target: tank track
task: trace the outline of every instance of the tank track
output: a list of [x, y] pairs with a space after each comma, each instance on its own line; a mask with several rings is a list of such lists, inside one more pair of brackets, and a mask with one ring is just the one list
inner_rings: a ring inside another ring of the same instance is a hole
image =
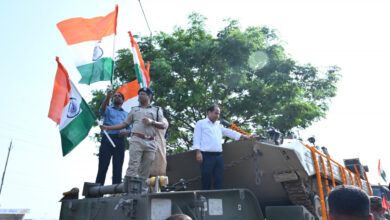
[[316, 220], [320, 220], [319, 219], [315, 212], [314, 206], [311, 199], [312, 196], [310, 192], [306, 190], [306, 187], [305, 187], [300, 179], [297, 179], [299, 180], [283, 182], [283, 185], [286, 191], [291, 202], [295, 205], [301, 205], [305, 207], [310, 213], [312, 213]]

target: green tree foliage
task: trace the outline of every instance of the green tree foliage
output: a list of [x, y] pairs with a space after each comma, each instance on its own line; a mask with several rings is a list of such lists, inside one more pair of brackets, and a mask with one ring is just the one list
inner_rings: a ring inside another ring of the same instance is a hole
[[[217, 33], [216, 38], [205, 29], [205, 22], [206, 18], [196, 13], [189, 15], [189, 27], [185, 29], [176, 26], [172, 34], [161, 32], [152, 37], [137, 37], [141, 52], [145, 61], [150, 61], [151, 65], [150, 73], [152, 81], [151, 88], [155, 91], [154, 104], [166, 108], [169, 115], [170, 124], [168, 145], [176, 151], [187, 150], [192, 144], [192, 135], [196, 121], [206, 117], [206, 108], [213, 103], [219, 104], [221, 108], [221, 117], [253, 132], [262, 128], [274, 127], [285, 134], [295, 128], [305, 128], [321, 118], [324, 118], [331, 98], [336, 95], [336, 84], [339, 78], [339, 68], [334, 66], [321, 71], [317, 68], [309, 64], [301, 65], [287, 55], [279, 40], [275, 31], [265, 27], [250, 27], [243, 31], [236, 20], [227, 20], [227, 26]], [[133, 60], [130, 50], [120, 50], [116, 65], [114, 83], [114, 89], [135, 79]], [[94, 98], [91, 103], [96, 112], [104, 96], [103, 91], [93, 91]]]

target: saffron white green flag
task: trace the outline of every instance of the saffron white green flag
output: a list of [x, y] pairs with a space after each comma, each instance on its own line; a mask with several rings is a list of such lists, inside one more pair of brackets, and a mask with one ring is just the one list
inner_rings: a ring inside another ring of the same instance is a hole
[[140, 52], [138, 45], [134, 39], [130, 31], [128, 32], [129, 34], [131, 39], [132, 51], [136, 76], [141, 88], [149, 87], [150, 83], [149, 68], [150, 68], [149, 61], [146, 69], [145, 66], [145, 65]]
[[75, 64], [82, 77], [82, 78], [78, 83], [91, 85], [89, 84], [99, 81], [111, 81], [112, 79], [114, 63], [113, 57], [114, 55], [114, 51], [117, 21], [118, 7], [117, 5], [115, 11], [103, 17], [98, 17], [87, 19], [78, 17], [65, 20], [56, 25], [64, 37], [66, 42], [72, 51], [74, 56]]
[[134, 80], [120, 87], [116, 92], [119, 92], [123, 94], [124, 96], [124, 101], [122, 105], [122, 107], [125, 111], [130, 112], [132, 107], [137, 106], [139, 105], [138, 96], [138, 90], [140, 89], [140, 85], [138, 84], [137, 80]]
[[386, 175], [386, 174], [381, 164], [380, 159], [378, 165], [378, 170], [379, 174], [383, 179], [387, 184]]
[[88, 105], [77, 90], [73, 83], [70, 80], [66, 70], [59, 61], [57, 56], [58, 69], [56, 74], [51, 102], [48, 117], [57, 123], [59, 127], [61, 138], [63, 156], [64, 156], [74, 149], [88, 134], [96, 118], [94, 114], [90, 109]]

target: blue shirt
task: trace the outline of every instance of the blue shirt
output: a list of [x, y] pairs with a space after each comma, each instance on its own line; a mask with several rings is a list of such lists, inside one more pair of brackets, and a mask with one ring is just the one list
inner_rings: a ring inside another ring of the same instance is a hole
[[[121, 107], [119, 110], [112, 106], [106, 106], [106, 110], [104, 113], [101, 108], [100, 110], [99, 108], [99, 114], [104, 117], [103, 124], [103, 125], [107, 125], [110, 126], [123, 123], [123, 121], [127, 118], [128, 112], [124, 111]], [[130, 126], [126, 128], [121, 130], [108, 130], [107, 133], [110, 134], [118, 134], [122, 131], [126, 130], [130, 130]]]

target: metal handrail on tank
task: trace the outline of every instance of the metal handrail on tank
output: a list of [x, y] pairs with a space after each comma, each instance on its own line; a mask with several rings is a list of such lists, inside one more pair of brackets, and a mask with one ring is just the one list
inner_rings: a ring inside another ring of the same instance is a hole
[[329, 156], [325, 157], [327, 158], [328, 166], [329, 166], [332, 180], [332, 184], [334, 188], [336, 185], [335, 186], [335, 181], [334, 177], [333, 170], [330, 160], [330, 157]]
[[[307, 145], [301, 142], [302, 146], [303, 145], [310, 150], [313, 148], [313, 149], [320, 157], [324, 157], [328, 159], [337, 165], [338, 165], [341, 172], [340, 173], [342, 177], [343, 180], [343, 184], [353, 185], [356, 185], [360, 187], [359, 183], [357, 183], [355, 184], [356, 180], [356, 178], [354, 182], [354, 178], [352, 175], [352, 171], [351, 171], [340, 164], [336, 161], [325, 155], [313, 147]], [[367, 185], [371, 186], [367, 178], [365, 178], [367, 183]], [[347, 177], [346, 172], [348, 172], [349, 176], [349, 178]], [[333, 173], [333, 171], [331, 174], [333, 177], [334, 179]], [[371, 192], [372, 190], [369, 189], [371, 195], [372, 195]], [[354, 176], [357, 176], [355, 173]], [[351, 184], [348, 183], [351, 182]], [[331, 169], [331, 166], [330, 167]], [[362, 185], [363, 187], [363, 184]]]
[[361, 189], [363, 190], [363, 184], [362, 184], [360, 175], [356, 166], [355, 164], [354, 167], [356, 173], [355, 173], [357, 176], [358, 180], [358, 184], [359, 184]]
[[[327, 177], [327, 174], [325, 164], [323, 157], [320, 157], [322, 165], [323, 172], [325, 177]], [[329, 179], [325, 178], [326, 189], [328, 194], [329, 194], [330, 189], [329, 187], [328, 180]]]
[[319, 189], [320, 199], [321, 206], [322, 212], [323, 220], [327, 220], [326, 209], [324, 197], [322, 184], [320, 171], [319, 166], [316, 155], [316, 153], [320, 153], [313, 147], [303, 145], [309, 148], [309, 150], [311, 150], [313, 157], [313, 161], [315, 166], [316, 172], [317, 181]]
[[[307, 145], [301, 142], [302, 146], [303, 145], [311, 151], [313, 156], [313, 162], [315, 167], [318, 187], [319, 187], [319, 191], [320, 197], [323, 220], [327, 220], [325, 200], [324, 198], [323, 187], [321, 177], [321, 173], [319, 165], [317, 158], [317, 154], [319, 154], [322, 165], [323, 170], [323, 174], [325, 178], [326, 189], [329, 194], [328, 176], [326, 170], [324, 160], [324, 156], [328, 160], [328, 164], [331, 171], [330, 173], [331, 175], [333, 186], [335, 186], [334, 174], [332, 168], [331, 161], [339, 166], [341, 177], [343, 181], [343, 184], [349, 184], [346, 174], [348, 171], [352, 185], [358, 185], [362, 190], [364, 190], [362, 182], [361, 182], [359, 173], [358, 173], [356, 165], [354, 165], [356, 172], [355, 179], [357, 176], [356, 184], [355, 183], [352, 176], [352, 172], [337, 162], [332, 159], [328, 156], [323, 154], [313, 147]], [[365, 170], [364, 173], [370, 195], [373, 196], [371, 186], [367, 178]]]
[[370, 194], [370, 196], [373, 196], [373, 194], [372, 190], [371, 185], [368, 180], [365, 170], [363, 170], [364, 175], [367, 182], [368, 187]]

